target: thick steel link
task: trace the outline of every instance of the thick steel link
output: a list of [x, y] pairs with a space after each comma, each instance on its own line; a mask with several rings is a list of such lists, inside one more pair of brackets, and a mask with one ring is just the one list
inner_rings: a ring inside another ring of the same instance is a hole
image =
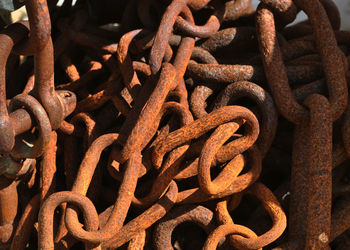
[[[65, 0], [60, 6], [56, 0], [29, 0], [24, 2], [29, 20], [7, 25], [4, 14], [0, 18], [0, 209], [0, 248], [7, 249], [114, 249], [118, 248], [139, 249], [214, 249], [218, 248], [253, 249], [345, 249], [349, 244], [350, 212], [348, 160], [350, 152], [348, 88], [350, 81], [350, 32], [341, 30], [340, 12], [332, 0], [262, 0], [258, 8], [253, 8], [251, 0], [185, 0], [79, 1]], [[296, 24], [292, 23], [300, 11], [304, 11], [309, 19]]]

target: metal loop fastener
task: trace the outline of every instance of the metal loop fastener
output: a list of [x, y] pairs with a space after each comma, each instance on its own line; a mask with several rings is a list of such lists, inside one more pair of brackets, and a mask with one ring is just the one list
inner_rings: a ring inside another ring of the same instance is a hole
[[29, 95], [25, 94], [20, 94], [12, 98], [9, 106], [9, 110], [13, 112], [17, 109], [23, 107], [31, 112], [34, 118], [36, 123], [36, 127], [39, 133], [39, 138], [34, 140], [25, 137], [25, 135], [20, 135], [16, 137], [16, 141], [15, 146], [11, 152], [11, 156], [17, 159], [26, 158], [36, 158], [42, 155], [48, 145], [50, 141], [51, 133], [52, 128], [48, 117], [46, 112], [39, 102], [33, 97]]

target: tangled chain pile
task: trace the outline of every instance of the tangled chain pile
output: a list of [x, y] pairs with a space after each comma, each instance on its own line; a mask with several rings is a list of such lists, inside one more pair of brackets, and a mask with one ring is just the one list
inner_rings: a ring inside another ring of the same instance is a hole
[[[348, 103], [350, 32], [340, 30], [340, 14], [332, 0], [262, 0], [257, 9], [251, 8], [251, 0], [139, 0], [107, 1], [65, 0], [62, 6], [57, 6], [57, 0], [25, 0], [29, 20], [8, 25], [0, 24], [0, 247], [8, 249], [117, 249], [274, 249], [350, 249], [350, 173], [348, 169], [350, 154], [350, 110]], [[300, 11], [307, 13], [308, 20], [291, 25]]]

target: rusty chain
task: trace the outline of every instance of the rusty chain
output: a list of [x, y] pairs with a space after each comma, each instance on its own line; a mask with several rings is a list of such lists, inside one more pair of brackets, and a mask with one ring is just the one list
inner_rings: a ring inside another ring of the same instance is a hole
[[[8, 1], [0, 6], [2, 11], [11, 11], [24, 4], [29, 19], [7, 25], [1, 21], [0, 47], [0, 248], [10, 249], [216, 249], [347, 249], [350, 245], [350, 173], [348, 168], [350, 153], [350, 113], [348, 92], [350, 47], [350, 31], [340, 30], [340, 13], [332, 0], [261, 0], [257, 8], [252, 8], [252, 0], [148, 0], [108, 1], [66, 0], [58, 7], [58, 0]], [[296, 17], [302, 10], [308, 16], [307, 20], [295, 24]]]

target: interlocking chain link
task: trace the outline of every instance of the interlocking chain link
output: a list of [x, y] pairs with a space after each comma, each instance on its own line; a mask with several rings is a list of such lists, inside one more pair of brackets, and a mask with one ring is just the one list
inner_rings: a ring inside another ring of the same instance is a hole
[[[29, 20], [10, 24], [0, 23], [0, 247], [6, 249], [114, 249], [118, 248], [139, 249], [334, 249], [349, 243], [350, 212], [348, 159], [350, 155], [349, 108], [348, 99], [350, 32], [340, 30], [341, 21], [338, 9], [332, 0], [261, 0], [258, 8], [252, 8], [252, 0], [150, 0], [106, 1], [66, 0], [58, 7], [58, 0], [28, 0], [24, 2]], [[14, 1], [0, 5], [0, 9], [9, 11], [21, 5]], [[293, 23], [301, 10], [309, 19], [298, 23]]]

